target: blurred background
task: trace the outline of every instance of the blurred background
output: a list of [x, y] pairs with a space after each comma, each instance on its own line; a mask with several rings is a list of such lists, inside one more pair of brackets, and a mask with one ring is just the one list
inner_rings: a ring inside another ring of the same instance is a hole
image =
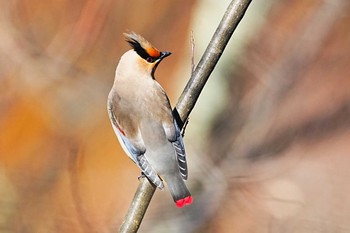
[[[194, 205], [181, 209], [176, 208], [168, 192], [157, 190], [139, 232], [250, 232], [350, 232], [350, 171], [350, 6], [348, 1], [309, 0], [303, 1], [281, 0], [254, 0], [230, 42], [204, 90], [190, 118], [185, 139], [190, 171], [188, 185], [194, 197]], [[172, 55], [161, 63], [155, 76], [168, 93], [173, 106], [190, 76], [191, 64], [190, 34], [192, 30], [195, 41], [195, 59], [197, 63], [230, 1], [198, 0], [159, 1], [151, 0], [81, 0], [77, 1], [1, 0], [0, 33], [0, 232], [40, 233], [55, 232], [117, 232], [137, 187], [139, 171], [122, 151], [111, 127], [106, 110], [106, 99], [114, 79], [114, 71], [120, 57], [128, 48], [121, 33], [131, 30], [141, 34], [161, 50], [172, 51]]]

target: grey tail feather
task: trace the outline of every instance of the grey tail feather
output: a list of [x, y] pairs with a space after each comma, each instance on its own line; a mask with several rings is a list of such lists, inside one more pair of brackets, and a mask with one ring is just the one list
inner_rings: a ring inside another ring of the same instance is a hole
[[186, 180], [187, 180], [188, 174], [187, 165], [186, 156], [185, 152], [183, 148], [184, 148], [180, 143], [179, 141], [175, 141], [174, 143], [173, 141], [173, 145], [175, 149], [177, 155], [177, 159], [180, 173], [183, 179]]
[[156, 186], [160, 189], [164, 189], [164, 185], [157, 173], [149, 163], [145, 157], [143, 156], [145, 155], [141, 155], [137, 158], [138, 160], [138, 165], [141, 169], [144, 175]]
[[184, 180], [179, 176], [175, 176], [170, 179], [171, 180], [166, 179], [167, 185], [171, 194], [173, 199], [175, 202], [186, 197], [191, 196], [191, 195], [185, 184]]

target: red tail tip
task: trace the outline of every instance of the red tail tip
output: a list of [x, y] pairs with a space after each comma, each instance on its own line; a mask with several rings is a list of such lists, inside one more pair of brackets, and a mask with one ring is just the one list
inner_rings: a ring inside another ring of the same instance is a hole
[[186, 197], [182, 199], [176, 201], [176, 206], [180, 208], [184, 207], [186, 205], [190, 205], [193, 201], [193, 200], [192, 196], [187, 196], [189, 197]]

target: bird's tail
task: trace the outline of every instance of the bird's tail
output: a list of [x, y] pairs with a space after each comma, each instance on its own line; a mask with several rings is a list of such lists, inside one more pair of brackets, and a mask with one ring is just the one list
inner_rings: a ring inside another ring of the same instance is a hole
[[167, 185], [177, 207], [181, 208], [185, 206], [186, 205], [190, 205], [193, 201], [193, 199], [185, 184], [185, 183], [181, 176], [179, 175], [180, 176], [171, 177], [171, 179], [167, 181]]

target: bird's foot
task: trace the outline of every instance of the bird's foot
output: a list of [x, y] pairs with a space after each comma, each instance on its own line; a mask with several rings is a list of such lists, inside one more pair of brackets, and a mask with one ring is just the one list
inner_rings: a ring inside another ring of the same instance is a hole
[[139, 182], [140, 180], [147, 177], [145, 175], [142, 171], [141, 173], [138, 177]]

